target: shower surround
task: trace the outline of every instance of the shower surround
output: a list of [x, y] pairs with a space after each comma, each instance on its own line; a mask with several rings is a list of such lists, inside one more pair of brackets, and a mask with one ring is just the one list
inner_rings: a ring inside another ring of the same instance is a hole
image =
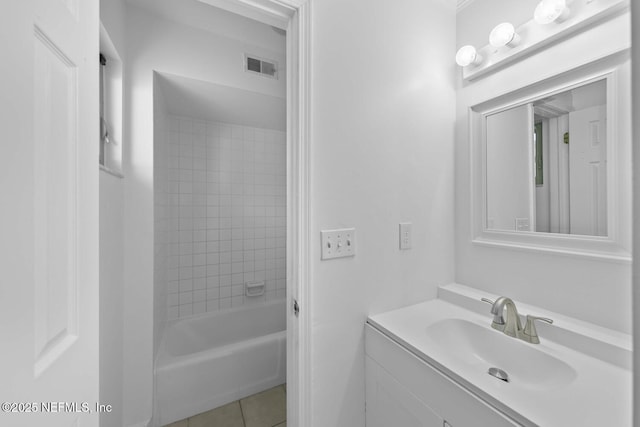
[[[166, 196], [168, 252], [166, 267], [168, 320], [250, 304], [254, 304], [285, 297], [286, 280], [286, 135], [283, 131], [201, 120], [181, 116], [167, 115], [165, 140], [168, 148], [166, 170]], [[245, 283], [265, 281], [264, 296], [245, 297]]]

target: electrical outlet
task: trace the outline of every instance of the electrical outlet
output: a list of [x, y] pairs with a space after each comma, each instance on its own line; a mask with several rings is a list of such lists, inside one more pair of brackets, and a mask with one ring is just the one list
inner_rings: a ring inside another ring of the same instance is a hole
[[530, 223], [529, 218], [516, 218], [515, 221], [515, 225], [516, 231], [530, 231]]
[[350, 257], [355, 255], [355, 228], [348, 228], [350, 229], [326, 230], [321, 231], [321, 236], [322, 252], [321, 259], [325, 260], [344, 257]]
[[412, 245], [412, 223], [399, 223], [399, 245], [401, 250], [411, 249]]

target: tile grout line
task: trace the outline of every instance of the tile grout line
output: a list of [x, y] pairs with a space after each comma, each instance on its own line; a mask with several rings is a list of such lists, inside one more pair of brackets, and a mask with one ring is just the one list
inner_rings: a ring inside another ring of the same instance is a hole
[[243, 407], [241, 401], [241, 399], [238, 400], [239, 407], [240, 405], [241, 416], [243, 424], [244, 427], [246, 427], [246, 422], [244, 418]]

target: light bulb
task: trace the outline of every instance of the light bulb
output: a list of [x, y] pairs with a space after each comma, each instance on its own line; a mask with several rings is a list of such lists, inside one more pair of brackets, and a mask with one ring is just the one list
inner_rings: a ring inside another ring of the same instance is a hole
[[515, 31], [514, 26], [510, 23], [501, 23], [494, 28], [491, 32], [489, 37], [489, 41], [492, 46], [498, 48], [504, 46], [508, 46], [513, 47], [517, 45], [520, 41], [520, 37]]
[[545, 25], [554, 22], [562, 22], [569, 16], [570, 12], [566, 0], [542, 0], [537, 6], [534, 12], [534, 20], [539, 24]]
[[474, 47], [470, 45], [462, 46], [458, 51], [456, 55], [456, 62], [459, 66], [464, 67], [473, 64], [478, 64], [482, 61], [482, 57], [479, 55]]

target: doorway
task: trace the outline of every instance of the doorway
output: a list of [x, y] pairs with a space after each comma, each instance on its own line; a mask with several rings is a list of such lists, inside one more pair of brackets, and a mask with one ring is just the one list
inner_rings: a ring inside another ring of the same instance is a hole
[[[287, 32], [286, 96], [287, 100], [286, 115], [286, 219], [286, 263], [285, 280], [286, 294], [287, 376], [287, 421], [295, 425], [305, 425], [310, 422], [301, 419], [308, 417], [309, 399], [308, 360], [310, 356], [308, 339], [309, 335], [304, 333], [309, 327], [307, 304], [308, 293], [303, 285], [306, 281], [308, 266], [308, 192], [307, 164], [308, 148], [308, 107], [307, 103], [309, 91], [308, 66], [308, 50], [302, 46], [308, 43], [308, 11], [307, 4], [283, 7], [283, 2], [273, 2], [272, 8], [248, 6], [241, 2], [232, 2], [236, 6], [223, 5], [216, 2], [201, 2], [223, 8], [234, 13], [262, 22]], [[154, 355], [158, 354], [160, 340], [154, 338]], [[195, 303], [191, 304], [192, 310], [202, 310], [202, 304], [198, 301], [198, 308]], [[297, 315], [293, 311], [294, 300], [299, 308]], [[152, 68], [156, 70], [162, 70], [161, 66]], [[265, 7], [272, 2], [263, 2]], [[177, 305], [190, 305], [185, 299], [185, 304]]]

